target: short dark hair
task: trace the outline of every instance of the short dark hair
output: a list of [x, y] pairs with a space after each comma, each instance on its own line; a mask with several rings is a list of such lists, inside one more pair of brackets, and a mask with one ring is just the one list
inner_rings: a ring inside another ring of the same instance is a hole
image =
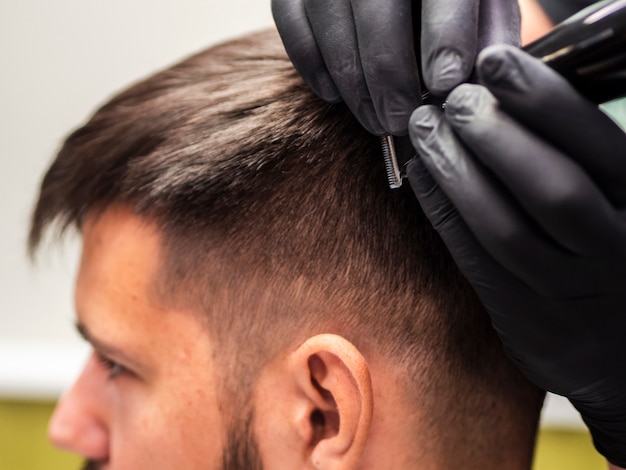
[[[419, 208], [408, 186], [392, 192], [387, 185], [378, 139], [364, 131], [342, 104], [326, 104], [315, 97], [295, 73], [274, 31], [252, 35], [208, 49], [129, 88], [101, 107], [85, 125], [69, 136], [43, 179], [31, 226], [30, 247], [35, 250], [47, 226], [55, 223], [61, 232], [72, 225], [80, 228], [85, 217], [118, 203], [131, 206], [137, 214], [155, 221], [165, 237], [167, 298], [198, 305], [207, 315], [211, 332], [224, 347], [231, 369], [231, 391], [249, 388], [260, 365], [293, 341], [312, 332], [338, 332], [369, 354], [380, 354], [405, 365], [407, 386], [419, 391], [420, 405], [427, 408], [437, 434], [474, 434], [491, 431], [508, 419], [513, 433], [516, 426], [536, 427], [539, 402], [537, 390], [522, 378], [507, 360], [479, 302]], [[218, 297], [229, 309], [210, 314]]]

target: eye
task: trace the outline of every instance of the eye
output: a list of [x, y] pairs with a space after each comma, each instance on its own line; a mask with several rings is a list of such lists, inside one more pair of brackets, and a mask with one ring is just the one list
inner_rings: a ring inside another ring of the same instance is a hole
[[113, 380], [128, 370], [125, 367], [118, 363], [96, 352], [94, 354], [97, 360], [105, 369], [108, 373], [108, 379]]

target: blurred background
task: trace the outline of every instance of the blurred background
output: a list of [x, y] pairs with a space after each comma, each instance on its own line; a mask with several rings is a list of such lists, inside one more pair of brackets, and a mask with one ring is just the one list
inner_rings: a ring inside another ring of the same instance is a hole
[[[220, 2], [213, 0], [109, 0], [105, 2], [92, 0], [22, 0], [18, 1], [0, 0], [0, 220], [2, 224], [0, 237], [0, 470], [50, 470], [79, 468], [79, 458], [53, 449], [46, 441], [46, 424], [57, 398], [72, 382], [86, 357], [87, 349], [73, 331], [72, 282], [78, 257], [78, 240], [70, 237], [52, 250], [43, 249], [35, 265], [29, 262], [25, 248], [28, 220], [41, 176], [64, 137], [82, 122], [115, 91], [204, 47], [246, 32], [272, 25], [269, 0], [231, 0]], [[579, 418], [566, 401], [550, 396], [544, 415], [535, 466], [536, 470], [589, 470], [605, 468]]]

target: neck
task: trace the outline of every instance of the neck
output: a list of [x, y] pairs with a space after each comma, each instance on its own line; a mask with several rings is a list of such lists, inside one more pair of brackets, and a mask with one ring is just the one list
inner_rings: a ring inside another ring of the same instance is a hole
[[[535, 393], [528, 397], [528, 403], [521, 407], [507, 402], [486, 405], [483, 398], [472, 399], [470, 395], [457, 397], [445, 409], [443, 414], [427, 409], [420, 409], [415, 403], [428, 403], [428, 399], [407, 397], [401, 385], [405, 379], [401, 369], [395, 371], [387, 364], [383, 367], [369, 363], [374, 386], [374, 413], [367, 449], [361, 461], [361, 470], [388, 468], [446, 470], [461, 468], [478, 468], [482, 470], [531, 470], [534, 447], [542, 398], [542, 393]], [[493, 414], [493, 419], [484, 419], [484, 413]], [[440, 398], [444, 400], [445, 391]]]

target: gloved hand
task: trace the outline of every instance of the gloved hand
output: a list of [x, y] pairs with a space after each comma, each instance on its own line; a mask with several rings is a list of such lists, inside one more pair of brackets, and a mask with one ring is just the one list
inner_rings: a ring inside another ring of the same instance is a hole
[[431, 106], [419, 107], [410, 118], [409, 133], [419, 156], [408, 164], [408, 179], [424, 210], [486, 308], [509, 356], [529, 379], [542, 388], [568, 397], [589, 427], [598, 450], [615, 465], [626, 466], [626, 134], [595, 106], [576, 93], [570, 85], [545, 65], [520, 50], [505, 46], [493, 46], [480, 53], [477, 70], [482, 85], [461, 85], [449, 95], [445, 112]]
[[520, 19], [516, 0], [421, 0], [388, 0], [272, 0], [273, 15], [287, 52], [295, 67], [316, 94], [326, 101], [335, 102], [343, 100], [365, 128], [374, 134], [406, 134], [409, 115], [421, 102], [420, 79], [417, 62], [420, 58], [426, 87], [436, 94], [444, 94], [468, 78], [475, 61], [477, 51], [491, 43], [519, 44], [520, 39]]

